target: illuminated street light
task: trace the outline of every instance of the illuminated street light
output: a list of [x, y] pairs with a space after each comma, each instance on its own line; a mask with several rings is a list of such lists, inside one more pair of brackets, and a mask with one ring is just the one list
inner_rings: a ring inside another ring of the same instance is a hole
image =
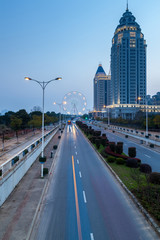
[[[34, 81], [38, 83], [41, 87], [43, 91], [43, 96], [42, 107], [43, 111], [42, 109], [43, 113], [42, 111], [42, 148], [41, 157], [44, 158], [44, 92], [46, 87], [50, 82], [54, 81], [58, 80], [56, 81], [63, 79], [60, 77], [58, 77], [54, 79], [50, 79], [52, 80], [46, 82], [44, 81], [40, 81], [33, 79], [29, 77], [25, 77], [24, 79], [28, 81]], [[43, 177], [43, 162], [41, 165], [41, 177]]]

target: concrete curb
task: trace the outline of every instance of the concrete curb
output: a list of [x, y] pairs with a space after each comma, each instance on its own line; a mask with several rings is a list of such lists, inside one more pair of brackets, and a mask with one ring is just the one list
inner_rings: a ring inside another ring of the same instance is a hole
[[148, 222], [149, 222], [156, 232], [160, 235], [160, 228], [156, 223], [154, 220], [149, 214], [143, 207], [136, 198], [125, 185], [114, 171], [105, 160], [97, 150], [91, 143], [85, 135], [77, 125], [76, 125], [83, 135], [90, 145], [92, 147], [99, 157], [108, 168], [112, 174], [117, 180], [123, 188], [133, 201], [135, 204], [143, 214]]
[[[31, 223], [30, 228], [28, 232], [26, 240], [30, 240], [33, 229], [34, 226], [39, 213], [40, 213], [41, 208], [44, 196], [48, 189], [50, 180], [52, 176], [51, 171], [52, 173], [55, 163], [55, 161], [53, 161], [48, 174], [49, 174], [49, 176], [43, 188], [41, 196], [36, 209], [33, 219]], [[54, 159], [57, 159], [57, 156], [60, 150], [60, 144], [62, 137], [61, 138], [59, 142], [58, 147], [55, 154]], [[57, 130], [53, 136], [54, 138], [55, 134], [60, 130], [58, 128]], [[62, 135], [63, 137], [63, 134]]]

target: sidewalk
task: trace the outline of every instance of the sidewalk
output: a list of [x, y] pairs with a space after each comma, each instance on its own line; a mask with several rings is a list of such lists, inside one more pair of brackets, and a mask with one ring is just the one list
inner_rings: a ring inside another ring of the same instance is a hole
[[[48, 180], [49, 175], [45, 176], [43, 180], [40, 177], [40, 164], [38, 158], [33, 165], [17, 186], [13, 191], [9, 197], [0, 209], [0, 240], [26, 240], [28, 232], [38, 204], [42, 194], [44, 186]], [[51, 166], [54, 166], [55, 162], [54, 156], [56, 151], [53, 148], [53, 145], [58, 145], [60, 140], [57, 137], [61, 134], [58, 132], [53, 138], [50, 142], [45, 149], [45, 156], [47, 157], [47, 161], [44, 165], [44, 167], [51, 168]], [[53, 154], [53, 158], [51, 158], [51, 152], [53, 149]], [[54, 174], [51, 171], [50, 174]]]

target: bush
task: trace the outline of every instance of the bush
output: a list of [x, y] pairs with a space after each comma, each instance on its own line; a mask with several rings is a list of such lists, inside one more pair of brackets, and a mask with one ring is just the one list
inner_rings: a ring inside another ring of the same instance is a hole
[[108, 156], [107, 160], [109, 163], [113, 163], [115, 161], [115, 157], [111, 156]]
[[128, 138], [128, 135], [125, 135], [125, 138]]
[[43, 175], [49, 174], [48, 173], [48, 168], [43, 168]]
[[57, 149], [57, 145], [53, 145], [53, 149], [56, 150]]
[[112, 132], [115, 133], [114, 129]]
[[149, 181], [154, 184], [160, 184], [160, 173], [156, 172], [152, 172], [149, 177]]
[[96, 136], [101, 136], [101, 131], [95, 131], [94, 134]]
[[32, 144], [31, 147], [32, 150], [35, 146], [35, 144]]
[[128, 158], [126, 162], [126, 165], [131, 168], [138, 168], [138, 161], [136, 159], [132, 158]]
[[43, 163], [46, 162], [46, 157], [39, 157], [39, 162]]
[[28, 149], [25, 149], [23, 152], [23, 156], [24, 156], [28, 153]]
[[106, 147], [107, 139], [106, 137], [102, 137], [101, 139], [101, 143], [104, 147], [105, 145]]
[[150, 147], [153, 148], [154, 148], [154, 144], [150, 144]]
[[140, 167], [140, 172], [144, 173], [149, 174], [152, 172], [152, 169], [150, 165], [148, 164], [141, 164]]
[[19, 156], [17, 156], [12, 159], [14, 163], [14, 164], [19, 160]]
[[116, 158], [116, 164], [122, 165], [126, 163], [126, 162], [127, 161], [122, 158]]
[[123, 145], [118, 144], [120, 145], [117, 144], [115, 148], [116, 153], [121, 154], [123, 153]]
[[103, 158], [107, 158], [108, 156], [109, 155], [105, 152], [104, 148], [100, 153], [101, 154]]
[[133, 158], [136, 157], [136, 148], [134, 147], [129, 147], [128, 149], [128, 153], [129, 157]]
[[109, 145], [112, 152], [115, 152], [115, 145], [116, 147], [115, 142], [109, 142]]
[[104, 133], [103, 132], [102, 137], [106, 137], [106, 134]]
[[58, 136], [58, 139], [62, 138], [60, 137], [62, 136]]
[[95, 143], [97, 148], [99, 149], [101, 141], [100, 139], [95, 139]]

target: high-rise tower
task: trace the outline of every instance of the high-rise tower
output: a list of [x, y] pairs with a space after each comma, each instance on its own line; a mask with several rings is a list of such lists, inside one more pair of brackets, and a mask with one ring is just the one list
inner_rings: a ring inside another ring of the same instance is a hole
[[110, 94], [109, 96], [110, 88], [110, 76], [111, 75], [107, 76], [101, 64], [99, 64], [98, 68], [93, 81], [94, 81], [93, 86], [94, 84], [94, 110], [98, 111], [102, 111], [105, 105], [106, 106], [110, 104]]
[[146, 41], [144, 40], [144, 36], [139, 25], [135, 20], [135, 18], [129, 10], [127, 5], [126, 13], [123, 14], [115, 31], [114, 36], [112, 39], [111, 58], [111, 104], [137, 104], [135, 103], [145, 104], [146, 96]]

